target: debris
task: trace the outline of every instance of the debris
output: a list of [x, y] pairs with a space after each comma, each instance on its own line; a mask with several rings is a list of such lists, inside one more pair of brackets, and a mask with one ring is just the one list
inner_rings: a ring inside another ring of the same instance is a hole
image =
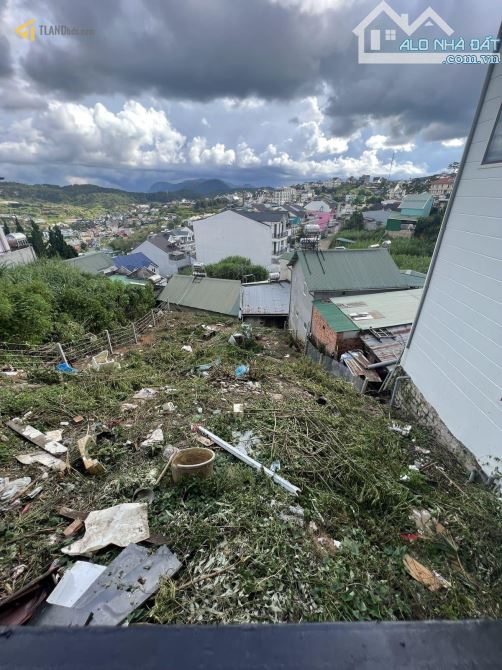
[[411, 542], [418, 540], [420, 536], [416, 533], [400, 533], [400, 537], [405, 540]]
[[32, 481], [30, 477], [24, 477], [13, 480], [11, 480], [7, 477], [0, 477], [0, 501], [5, 502], [9, 501], [18, 496], [30, 485]]
[[62, 421], [61, 420], [60, 425], [65, 427], [70, 425], [68, 421]]
[[40, 485], [38, 486], [28, 493], [27, 492], [27, 497], [31, 499], [33, 499], [43, 491], [43, 486]]
[[164, 439], [163, 430], [159, 427], [150, 433], [148, 437], [144, 441], [140, 442], [142, 447], [147, 447], [151, 446], [155, 444], [162, 443]]
[[63, 553], [70, 555], [86, 554], [97, 551], [111, 544], [121, 547], [147, 539], [149, 535], [147, 504], [143, 503], [125, 503], [100, 510], [90, 512], [85, 520], [85, 534], [83, 538], [62, 549]]
[[300, 492], [299, 488], [293, 485], [285, 479], [270, 470], [249, 456], [241, 452], [235, 447], [231, 445], [203, 427], [198, 425], [198, 430], [211, 439], [217, 444], [224, 449], [239, 459], [257, 470], [262, 472], [267, 476], [273, 479], [274, 482], [278, 484], [290, 493], [296, 495]]
[[199, 365], [194, 368], [195, 371], [202, 374], [206, 373], [214, 367], [216, 367], [220, 365], [221, 364], [221, 360], [218, 356], [215, 360], [209, 363]]
[[410, 433], [412, 426], [408, 424], [406, 425], [401, 426], [396, 422], [392, 422], [392, 424], [388, 426], [389, 430], [403, 435], [404, 436], [408, 436]]
[[303, 527], [304, 521], [304, 510], [301, 506], [297, 505], [297, 506], [288, 506], [288, 512], [281, 511], [279, 514], [279, 518], [283, 521], [292, 523]]
[[47, 430], [45, 434], [49, 440], [57, 442], [61, 442], [63, 433], [63, 429], [55, 429], [57, 430], [48, 431]]
[[189, 353], [193, 353], [193, 349], [191, 345], [184, 345], [180, 348], [184, 351]]
[[62, 362], [56, 366], [56, 370], [59, 372], [66, 373], [72, 373], [70, 374], [78, 373], [78, 370], [69, 365], [69, 364]]
[[84, 417], [80, 415], [76, 415], [78, 416], [74, 416], [73, 419], [72, 419], [75, 424], [79, 424], [83, 422], [84, 421]]
[[213, 327], [202, 324], [201, 326], [204, 331], [203, 336], [205, 339], [209, 339], [214, 336], [215, 336], [218, 331], [218, 329]]
[[138, 405], [137, 404], [129, 403], [123, 403], [121, 406], [122, 411], [133, 411], [138, 408]]
[[176, 410], [177, 409], [175, 405], [172, 401], [168, 401], [170, 402], [164, 404], [162, 407], [163, 411], [166, 411], [170, 413], [174, 413]]
[[133, 395], [133, 399], [149, 399], [153, 397], [158, 393], [158, 389], [152, 388], [144, 388], [137, 392]]
[[72, 521], [63, 532], [64, 537], [70, 537], [74, 535], [83, 528], [84, 524], [82, 520], [78, 519], [74, 519], [76, 520]]
[[416, 526], [419, 533], [429, 535], [433, 534], [435, 521], [432, 516], [431, 512], [427, 510], [423, 510], [413, 509], [409, 517], [410, 520], [414, 521]]
[[232, 437], [237, 443], [235, 448], [247, 455], [251, 454], [255, 446], [260, 445], [260, 437], [254, 436], [253, 431], [249, 430], [243, 433], [240, 431], [232, 431]]
[[426, 449], [419, 446], [415, 446], [415, 451], [416, 451], [422, 454], [429, 454], [431, 453], [429, 449]]
[[15, 457], [21, 463], [25, 465], [31, 465], [35, 463], [38, 463], [46, 467], [62, 472], [66, 471], [67, 464], [63, 461], [43, 451], [35, 452], [27, 454], [22, 454]]
[[417, 581], [423, 584], [431, 591], [435, 591], [441, 588], [448, 588], [452, 585], [436, 572], [432, 572], [427, 568], [411, 556], [406, 554], [403, 559], [404, 566], [407, 572]]
[[270, 467], [270, 470], [274, 473], [280, 471], [281, 467], [280, 461], [276, 460], [277, 461], [273, 461]]
[[75, 625], [115, 626], [121, 624], [131, 612], [148, 600], [157, 591], [161, 579], [171, 577], [181, 568], [181, 563], [167, 546], [162, 546], [151, 554], [147, 549], [131, 544], [120, 553], [105, 570], [101, 573], [72, 607], [63, 609], [53, 605], [46, 608], [41, 616], [37, 618], [36, 624], [45, 626], [54, 625], [70, 626]]
[[26, 585], [20, 590], [0, 601], [0, 625], [20, 625], [27, 622], [33, 615], [40, 604], [44, 602], [53, 589], [55, 584], [53, 574], [58, 568], [58, 563], [54, 562], [47, 571]]
[[11, 579], [14, 581], [26, 571], [27, 567], [25, 564], [21, 564], [14, 569], [11, 575]]
[[77, 441], [77, 446], [86, 471], [87, 472], [92, 475], [100, 475], [105, 472], [105, 468], [99, 460], [90, 456], [88, 450], [89, 445], [92, 444], [95, 446], [96, 442], [95, 438], [91, 435], [88, 434]]
[[92, 357], [91, 362], [89, 367], [93, 369], [98, 372], [104, 369], [120, 369], [121, 367], [120, 363], [114, 360], [109, 358], [109, 354], [108, 350], [104, 350], [95, 356]]
[[72, 607], [107, 568], [104, 566], [84, 561], [76, 561], [74, 565], [63, 574], [63, 576], [47, 599], [47, 603], [54, 605], [60, 605], [68, 608]]
[[320, 530], [315, 522], [311, 521], [308, 527], [309, 533], [317, 549], [322, 556], [328, 555], [335, 556], [337, 552], [342, 546], [342, 542], [332, 538], [324, 532]]
[[242, 364], [235, 368], [235, 374], [236, 378], [241, 378], [248, 374], [249, 370], [249, 366]]
[[7, 426], [20, 435], [42, 449], [53, 455], [60, 455], [67, 452], [67, 447], [56, 441], [52, 440], [43, 433], [29, 425], [24, 424], [18, 419], [14, 419], [7, 422]]
[[234, 403], [233, 406], [233, 410], [234, 414], [243, 414], [244, 408], [244, 407], [243, 403]]
[[207, 447], [211, 447], [215, 443], [211, 440], [201, 435], [197, 434], [195, 434], [195, 440], [202, 444], [203, 446]]
[[202, 447], [189, 447], [189, 448], [181, 450], [173, 456], [170, 462], [172, 475], [173, 479], [175, 483], [186, 477], [196, 476], [200, 479], [208, 479], [212, 474], [215, 454], [213, 450]]

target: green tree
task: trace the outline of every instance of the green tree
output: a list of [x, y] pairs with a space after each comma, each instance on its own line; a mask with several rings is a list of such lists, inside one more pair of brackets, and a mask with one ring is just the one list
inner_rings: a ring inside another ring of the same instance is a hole
[[58, 256], [63, 259], [66, 259], [75, 257], [79, 254], [73, 248], [65, 242], [61, 231], [58, 226], [55, 226], [49, 230], [49, 256]]
[[359, 230], [364, 230], [364, 219], [363, 214], [359, 211], [354, 211], [351, 215], [346, 223], [344, 227], [348, 229]]
[[16, 231], [16, 232], [24, 234], [24, 232], [25, 232], [23, 227], [19, 221], [17, 217], [15, 217]]
[[7, 222], [5, 221], [4, 220], [3, 226], [3, 230], [6, 236], [7, 235], [11, 233], [11, 232], [10, 228]]
[[260, 281], [268, 279], [268, 272], [266, 268], [252, 263], [250, 259], [239, 256], [230, 256], [223, 259], [217, 263], [206, 266], [206, 272], [209, 277], [240, 280], [247, 275], [254, 275], [254, 281]]
[[32, 219], [30, 221], [31, 227], [31, 231], [28, 238], [34, 250], [36, 255], [40, 258], [46, 255], [46, 247], [44, 242], [42, 233], [38, 224]]

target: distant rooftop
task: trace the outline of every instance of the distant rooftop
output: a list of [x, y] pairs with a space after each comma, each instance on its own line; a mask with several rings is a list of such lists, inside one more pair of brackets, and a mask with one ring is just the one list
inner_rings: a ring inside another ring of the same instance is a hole
[[286, 316], [289, 312], [290, 290], [291, 287], [289, 282], [259, 282], [261, 283], [243, 284], [241, 287], [241, 313], [243, 316], [248, 315], [253, 315]]
[[422, 209], [428, 202], [433, 196], [427, 192], [423, 192], [421, 193], [412, 193], [405, 196], [400, 204], [400, 208]]
[[194, 309], [198, 309], [233, 316], [239, 315], [241, 281], [205, 277], [201, 278], [177, 274], [171, 278], [159, 296], [160, 301]]
[[107, 254], [100, 251], [90, 252], [78, 256], [78, 257], [67, 259], [63, 261], [83, 272], [91, 274], [100, 274], [114, 265], [113, 259]]
[[281, 221], [285, 214], [283, 211], [271, 210], [256, 212], [244, 210], [236, 210], [237, 213], [250, 219], [257, 221], [261, 223], [272, 223]]
[[119, 255], [113, 258], [114, 265], [118, 268], [122, 267], [132, 272], [133, 271], [139, 268], [148, 267], [152, 265], [158, 268], [158, 265], [149, 259], [146, 255], [141, 252], [137, 252], [126, 255]]
[[381, 328], [413, 323], [422, 296], [423, 288], [400, 291], [395, 291], [330, 298], [330, 302], [339, 308], [343, 314], [352, 321], [357, 329], [364, 330], [371, 328]]

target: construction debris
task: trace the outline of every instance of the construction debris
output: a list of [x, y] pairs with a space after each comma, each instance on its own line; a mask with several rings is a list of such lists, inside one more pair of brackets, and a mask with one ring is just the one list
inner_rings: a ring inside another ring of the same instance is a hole
[[137, 404], [129, 403], [122, 403], [121, 407], [122, 411], [133, 411], [137, 409], [138, 407], [138, 405]]
[[27, 584], [18, 591], [4, 599], [0, 603], [0, 626], [10, 626], [21, 625], [30, 620], [37, 608], [44, 602], [55, 586], [54, 575], [58, 568], [58, 562], [53, 562], [48, 570]]
[[193, 353], [193, 349], [191, 345], [184, 345], [180, 348], [184, 351], [189, 353]]
[[68, 555], [79, 555], [92, 553], [111, 544], [125, 548], [128, 544], [140, 542], [148, 538], [150, 534], [149, 530], [147, 506], [145, 503], [125, 503], [97, 511], [90, 512], [85, 520], [85, 534], [83, 538], [62, 549], [62, 552]]
[[404, 566], [407, 572], [417, 581], [423, 584], [431, 591], [436, 591], [441, 588], [448, 588], [452, 585], [435, 571], [432, 572], [418, 561], [406, 553], [403, 559]]
[[76, 415], [78, 416], [74, 416], [72, 420], [73, 420], [73, 423], [78, 424], [82, 423], [84, 421], [84, 417], [81, 415]]
[[164, 442], [164, 437], [162, 429], [158, 427], [150, 433], [146, 439], [141, 442], [141, 447], [147, 447]]
[[87, 583], [91, 576], [90, 570], [95, 571], [103, 566], [86, 567], [78, 582], [70, 584], [70, 588], [56, 595], [58, 600], [73, 601], [75, 593], [79, 596], [70, 607], [62, 608], [56, 605], [47, 606], [34, 623], [43, 626], [58, 625], [70, 626], [79, 625], [102, 626], [115, 626], [120, 624], [137, 608], [149, 599], [159, 588], [160, 580], [171, 577], [181, 568], [181, 563], [167, 546], [162, 546], [151, 554], [147, 549], [131, 544], [120, 553], [107, 568], [103, 569], [82, 594], [83, 580]]
[[141, 390], [137, 392], [133, 395], [133, 399], [140, 399], [144, 400], [152, 398], [158, 393], [158, 389], [152, 388], [142, 388]]
[[[232, 431], [232, 436], [233, 440], [237, 442], [235, 448], [241, 452], [247, 455], [251, 455], [254, 448], [260, 444], [260, 438], [254, 435], [253, 431], [249, 430], [244, 432], [238, 431]], [[207, 437], [202, 439], [208, 439]]]
[[244, 406], [243, 403], [234, 403], [233, 406], [233, 413], [236, 414], [243, 414], [244, 410]]
[[45, 434], [50, 441], [61, 442], [63, 433], [63, 429], [57, 429], [49, 431], [48, 432], [47, 430]]
[[397, 422], [393, 421], [391, 425], [388, 426], [389, 430], [400, 434], [404, 436], [408, 436], [410, 434], [412, 426], [409, 424], [400, 426]]
[[46, 603], [71, 608], [76, 603], [103, 572], [107, 569], [106, 566], [96, 564], [84, 561], [76, 561], [74, 565], [64, 573], [62, 578], [48, 597]]
[[39, 452], [35, 452], [17, 455], [16, 458], [19, 462], [25, 465], [30, 465], [38, 463], [46, 467], [63, 473], [67, 469], [67, 464], [61, 460], [44, 451]]
[[84, 527], [84, 523], [83, 521], [79, 519], [74, 519], [76, 520], [72, 521], [63, 532], [64, 537], [70, 537], [74, 535], [78, 532]]
[[273, 481], [292, 494], [296, 495], [300, 492], [299, 488], [293, 485], [285, 479], [270, 470], [246, 454], [242, 453], [235, 447], [231, 445], [203, 427], [198, 425], [198, 430], [211, 439], [218, 445], [248, 465], [259, 471], [263, 472], [267, 476], [273, 479]]
[[96, 446], [96, 440], [94, 436], [88, 434], [77, 441], [77, 446], [82, 459], [82, 461], [87, 472], [92, 475], [100, 475], [105, 472], [105, 468], [99, 460], [90, 456], [88, 450], [91, 445]]
[[18, 418], [8, 421], [6, 425], [14, 431], [40, 448], [55, 456], [61, 455], [67, 453], [67, 447], [66, 447], [58, 442], [52, 440], [43, 433], [29, 425], [23, 424]]

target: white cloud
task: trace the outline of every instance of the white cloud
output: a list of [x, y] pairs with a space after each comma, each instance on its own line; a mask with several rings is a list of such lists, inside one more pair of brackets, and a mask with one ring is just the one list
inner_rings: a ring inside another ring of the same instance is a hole
[[271, 0], [272, 4], [277, 4], [286, 8], [290, 8], [299, 9], [301, 12], [313, 14], [321, 14], [329, 10], [334, 10], [342, 8], [348, 5], [353, 5], [358, 0]]
[[296, 133], [299, 140], [298, 144], [301, 148], [304, 157], [311, 157], [321, 154], [339, 154], [348, 151], [348, 139], [341, 137], [328, 137], [322, 127], [325, 117], [320, 107], [318, 98], [315, 96], [309, 96], [302, 101], [302, 108]]
[[199, 136], [193, 138], [188, 151], [188, 155], [190, 163], [196, 165], [204, 164], [227, 165], [231, 165], [235, 162], [236, 157], [234, 149], [226, 149], [224, 144], [218, 143], [211, 147], [208, 147], [206, 138]]
[[261, 164], [261, 160], [256, 154], [252, 148], [248, 146], [246, 142], [242, 142], [237, 145], [236, 156], [237, 161], [237, 165], [241, 167], [249, 167], [258, 166]]
[[446, 148], [456, 148], [464, 146], [466, 139], [465, 137], [461, 138], [454, 138], [447, 140], [441, 141], [441, 145]]
[[264, 106], [266, 101], [262, 99], [252, 96], [250, 96], [242, 99], [226, 97], [222, 99], [222, 104], [224, 108], [228, 111], [240, 109], [246, 109], [250, 110], [254, 109], [258, 109]]
[[370, 149], [377, 150], [389, 150], [409, 152], [413, 150], [416, 146], [412, 143], [404, 143], [400, 144], [396, 143], [389, 143], [387, 136], [379, 134], [369, 137], [366, 142], [366, 146]]
[[205, 127], [210, 127], [210, 124], [206, 118], [207, 117], [202, 117], [201, 121], [202, 125], [207, 126]]

